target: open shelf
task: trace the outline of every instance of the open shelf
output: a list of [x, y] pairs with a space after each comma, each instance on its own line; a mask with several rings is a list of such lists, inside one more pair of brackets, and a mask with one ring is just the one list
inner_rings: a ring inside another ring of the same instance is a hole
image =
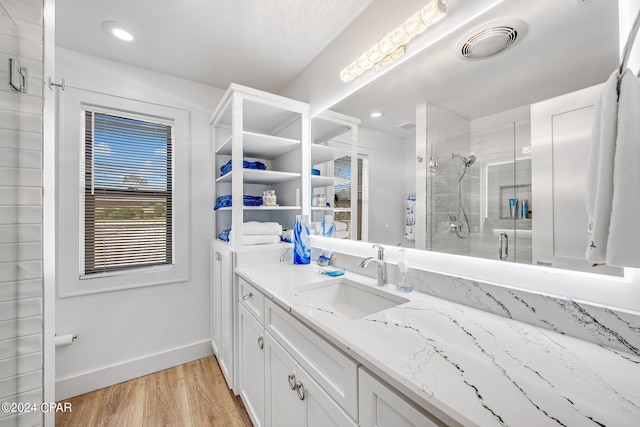
[[316, 165], [337, 159], [343, 157], [352, 155], [349, 151], [342, 149], [316, 144], [311, 144], [311, 161], [312, 165]]
[[[246, 131], [242, 132], [243, 142], [243, 156], [248, 157], [270, 160], [277, 158], [294, 150], [300, 148], [301, 142], [298, 140]], [[230, 136], [216, 151], [217, 154], [228, 155], [232, 155], [232, 139]]]
[[312, 187], [324, 187], [338, 185], [342, 185], [349, 184], [350, 180], [345, 179], [336, 177], [325, 176], [311, 175], [311, 181]]
[[[297, 179], [302, 175], [299, 173], [263, 170], [243, 169], [243, 182], [247, 184], [264, 184], [268, 185], [272, 184], [276, 184]], [[230, 172], [216, 179], [216, 183], [232, 183], [232, 173]]]

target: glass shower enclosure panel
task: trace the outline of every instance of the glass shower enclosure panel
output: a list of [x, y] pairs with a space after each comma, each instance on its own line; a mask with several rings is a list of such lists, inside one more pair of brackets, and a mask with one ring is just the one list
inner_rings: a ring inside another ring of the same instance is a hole
[[431, 154], [427, 178], [427, 250], [515, 262], [531, 263], [531, 162], [527, 146], [518, 148], [516, 124], [513, 122], [437, 141], [431, 143]]

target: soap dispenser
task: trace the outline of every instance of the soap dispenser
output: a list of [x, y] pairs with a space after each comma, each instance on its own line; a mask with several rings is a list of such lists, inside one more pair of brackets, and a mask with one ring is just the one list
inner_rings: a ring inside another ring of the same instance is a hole
[[401, 258], [398, 264], [399, 270], [399, 275], [400, 275], [397, 286], [397, 290], [404, 292], [410, 292], [413, 290], [412, 286], [408, 281], [408, 277], [409, 265], [406, 259], [406, 249], [401, 249], [399, 250]]

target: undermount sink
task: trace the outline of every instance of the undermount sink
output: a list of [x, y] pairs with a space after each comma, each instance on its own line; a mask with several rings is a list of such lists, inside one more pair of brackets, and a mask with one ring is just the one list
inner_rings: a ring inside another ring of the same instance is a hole
[[301, 291], [298, 295], [300, 303], [336, 313], [351, 319], [357, 319], [404, 303], [409, 301], [408, 299], [386, 292], [380, 289], [365, 285], [347, 279], [343, 279], [338, 281], [329, 283], [310, 289]]

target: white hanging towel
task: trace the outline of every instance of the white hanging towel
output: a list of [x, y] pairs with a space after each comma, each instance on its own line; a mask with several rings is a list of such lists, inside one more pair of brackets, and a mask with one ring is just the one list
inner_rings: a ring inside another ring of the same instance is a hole
[[616, 141], [618, 114], [617, 89], [619, 74], [617, 69], [609, 78], [605, 84], [602, 95], [595, 107], [591, 143], [589, 148], [587, 184], [587, 208], [588, 222], [587, 231], [588, 237], [586, 253], [586, 259], [592, 263], [605, 263], [606, 259], [613, 194], [614, 157], [616, 145]]
[[640, 218], [640, 83], [633, 71], [627, 69], [621, 77], [620, 92], [618, 103], [617, 135], [615, 147], [615, 155], [613, 173], [613, 197], [607, 249], [606, 262], [609, 265], [625, 267], [640, 267], [640, 226], [637, 222]]

